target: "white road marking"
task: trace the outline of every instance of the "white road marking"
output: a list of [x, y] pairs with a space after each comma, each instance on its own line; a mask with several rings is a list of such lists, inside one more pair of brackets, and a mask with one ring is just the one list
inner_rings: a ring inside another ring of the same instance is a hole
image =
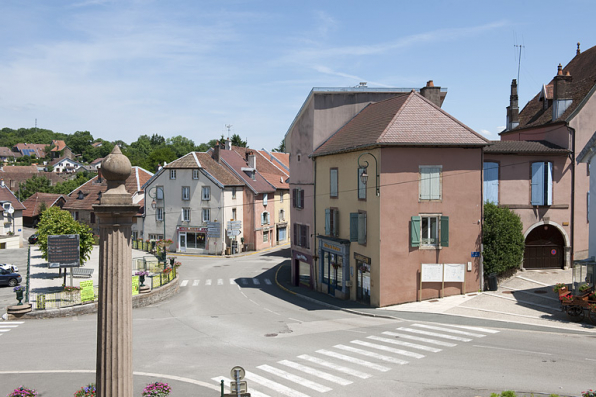
[[278, 363], [289, 367], [306, 373], [320, 378], [325, 380], [345, 386], [351, 384], [353, 382], [319, 370], [301, 364], [286, 360], [283, 360], [278, 362]]
[[383, 355], [369, 351], [355, 348], [350, 346], [342, 345], [335, 345], [334, 347], [341, 350], [348, 351], [359, 354], [379, 359], [396, 364], [403, 365], [408, 363], [408, 361], [403, 360]]
[[15, 324], [17, 325], [24, 324], [24, 322], [20, 321], [22, 322], [14, 321], [2, 321], [0, 324], [6, 324], [11, 325]]
[[206, 286], [210, 286], [212, 284], [212, 280], [211, 279], [207, 279], [209, 280], [206, 280], [205, 284]]
[[[221, 376], [217, 377], [211, 379], [215, 381], [218, 383], [219, 387], [221, 387], [221, 380], [224, 380], [224, 389], [230, 390], [229, 386], [230, 386], [231, 379]], [[252, 386], [249, 389], [251, 396], [258, 397], [269, 397], [268, 395], [255, 390]]]
[[442, 349], [416, 344], [395, 339], [386, 338], [372, 335], [366, 338], [369, 339], [381, 342], [393, 344], [407, 347], [415, 349], [427, 351], [432, 352], [438, 352], [442, 351]]
[[499, 350], [507, 351], [511, 351], [527, 353], [543, 355], [552, 355], [551, 353], [541, 352], [523, 350], [515, 349], [502, 348], [490, 346], [477, 345], [473, 345], [474, 347]]
[[278, 315], [282, 315], [274, 311], [267, 308], [264, 308], [264, 310], [266, 310], [272, 313]]
[[19, 326], [17, 325], [3, 325], [1, 322], [0, 324], [0, 328], [16, 328]]
[[273, 374], [282, 378], [319, 392], [323, 393], [332, 390], [332, 388], [313, 382], [299, 376], [290, 373], [280, 369], [267, 365], [262, 365], [257, 367], [263, 371]]
[[195, 286], [198, 286], [200, 282], [200, 280], [194, 280], [192, 284], [193, 288]]
[[272, 282], [268, 279], [263, 280], [265, 281], [265, 284], [270, 285], [272, 285]]
[[255, 278], [251, 279], [253, 280], [253, 284], [256, 285], [260, 285], [260, 283], [259, 279]]
[[419, 359], [426, 357], [421, 354], [393, 348], [385, 346], [358, 340], [355, 340], [350, 342], [351, 343], [359, 345], [389, 352], [406, 356]]
[[422, 324], [413, 324], [414, 327], [418, 327], [428, 329], [442, 331], [456, 334], [468, 336], [473, 337], [485, 337], [486, 335], [468, 332], [450, 329], [449, 328], [434, 326]]
[[292, 318], [288, 318], [291, 320], [297, 321], [299, 323], [303, 323], [301, 322], [303, 321]]
[[181, 287], [184, 287], [188, 284], [189, 280], [183, 280], [180, 284]]
[[444, 324], [445, 326], [450, 327], [465, 329], [475, 331], [493, 334], [499, 333], [501, 331], [484, 328], [472, 326], [457, 325], [449, 324]]
[[234, 278], [230, 278], [229, 281], [230, 285], [236, 284], [236, 282]]
[[248, 371], [246, 371], [245, 377], [246, 379], [271, 389], [281, 394], [285, 395], [289, 397], [308, 397], [307, 395], [299, 392], [286, 386], [270, 380]]
[[218, 285], [222, 285], [224, 284], [223, 279], [218, 279], [217, 284]]
[[442, 341], [438, 341], [433, 339], [418, 337], [406, 334], [392, 332], [386, 331], [387, 332], [383, 332], [383, 334], [396, 337], [402, 339], [400, 338], [406, 339], [429, 343], [441, 346], [450, 347], [454, 347], [458, 345], [456, 344]]
[[467, 338], [460, 337], [432, 332], [420, 330], [404, 327], [399, 327], [401, 328], [397, 328], [397, 330], [405, 331], [419, 334], [424, 335], [438, 337], [451, 340], [455, 340], [464, 342], [468, 342], [472, 340]]
[[366, 379], [371, 377], [372, 375], [359, 371], [346, 367], [339, 365], [314, 357], [307, 355], [301, 355], [297, 357], [299, 358], [331, 369], [350, 375], [357, 377], [361, 379]]
[[383, 372], [386, 372], [390, 370], [390, 368], [376, 364], [363, 360], [331, 351], [323, 349], [317, 351], [317, 353], [349, 362], [367, 367], [373, 369]]

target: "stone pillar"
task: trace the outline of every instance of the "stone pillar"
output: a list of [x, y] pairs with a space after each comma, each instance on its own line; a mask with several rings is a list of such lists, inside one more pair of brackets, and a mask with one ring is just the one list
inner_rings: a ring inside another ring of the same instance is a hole
[[133, 205], [131, 195], [125, 190], [125, 181], [131, 173], [131, 163], [122, 153], [117, 145], [102, 162], [102, 173], [108, 183], [108, 189], [102, 196], [99, 205], [93, 205], [94, 210], [100, 221], [99, 295], [98, 306], [96, 377], [97, 397], [131, 397], [133, 393], [132, 344], [132, 272], [131, 229], [133, 217], [138, 211], [139, 205]]

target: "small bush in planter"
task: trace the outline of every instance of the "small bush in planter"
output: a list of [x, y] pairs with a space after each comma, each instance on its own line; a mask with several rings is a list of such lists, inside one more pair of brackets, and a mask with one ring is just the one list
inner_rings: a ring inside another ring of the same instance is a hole
[[74, 394], [74, 397], [95, 397], [96, 395], [96, 387], [94, 383], [91, 383], [86, 386], [83, 387]]
[[36, 397], [40, 395], [34, 389], [30, 389], [26, 387], [22, 386], [18, 387], [20, 388], [13, 389], [15, 390], [6, 396], [9, 397]]
[[557, 283], [553, 289], [554, 292], [558, 292], [564, 289], [566, 289], [566, 284], [562, 283]]
[[166, 383], [160, 382], [156, 382], [147, 385], [144, 389], [142, 395], [144, 397], [164, 397], [169, 396], [171, 390], [170, 386]]

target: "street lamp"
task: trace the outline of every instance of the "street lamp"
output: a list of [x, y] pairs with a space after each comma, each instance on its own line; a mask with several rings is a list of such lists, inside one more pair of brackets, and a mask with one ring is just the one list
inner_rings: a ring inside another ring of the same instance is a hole
[[379, 182], [380, 178], [379, 173], [377, 159], [372, 153], [367, 152], [362, 154], [358, 158], [357, 162], [359, 168], [363, 168], [363, 172], [360, 176], [360, 181], [361, 179], [362, 184], [366, 185], [368, 180], [368, 176], [367, 171], [369, 165], [369, 161], [363, 160], [364, 165], [361, 165], [360, 158], [365, 155], [371, 155], [375, 161], [376, 175], [376, 181], [375, 179], [376, 187], [376, 195], [380, 197], [380, 186]]
[[[156, 186], [149, 189], [148, 193], [149, 197], [153, 199], [151, 203], [151, 208], [155, 210], [157, 208], [157, 204], [156, 199], [164, 200], [163, 201], [162, 219], [163, 225], [163, 255], [162, 253], [164, 264], [164, 270], [166, 267], [166, 257], [167, 253], [166, 248], [166, 223], [165, 200], [165, 194], [163, 186]], [[161, 193], [161, 198], [160, 198], [158, 193]]]

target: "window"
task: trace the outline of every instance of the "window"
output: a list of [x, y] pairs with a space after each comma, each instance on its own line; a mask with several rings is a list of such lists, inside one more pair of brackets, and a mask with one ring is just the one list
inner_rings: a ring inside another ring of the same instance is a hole
[[268, 197], [268, 193], [264, 193], [263, 196], [263, 206], [267, 206]]
[[236, 197], [236, 187], [232, 187], [232, 198], [235, 199]]
[[366, 200], [366, 184], [363, 183], [361, 179], [361, 175], [365, 172], [366, 168], [358, 168], [358, 174], [357, 172], [358, 182], [358, 199], [361, 200]]
[[186, 186], [183, 186], [182, 189], [182, 200], [190, 200], [190, 187]]
[[284, 201], [284, 194], [282, 193], [280, 193], [279, 200], [280, 203], [283, 203]]
[[304, 190], [298, 188], [294, 188], [296, 189], [293, 189], [293, 207], [296, 208], [304, 208]]
[[293, 240], [295, 245], [309, 249], [310, 245], [309, 226], [295, 223], [294, 226], [294, 233]]
[[359, 212], [357, 213], [350, 213], [350, 241], [357, 242], [362, 245], [365, 245], [367, 240], [367, 212]]
[[498, 205], [498, 191], [499, 183], [498, 178], [499, 168], [499, 164], [495, 162], [484, 162], [484, 179], [483, 183], [484, 203], [491, 202]]
[[161, 200], [163, 200], [164, 196], [164, 190], [163, 186], [157, 186], [156, 189], [156, 199]]
[[73, 219], [78, 221], [79, 219], [79, 213], [78, 211], [76, 212], [72, 212], [71, 214], [73, 218]]
[[325, 234], [329, 236], [339, 236], [339, 212], [337, 208], [326, 208], [325, 211]]
[[191, 218], [191, 209], [189, 208], [183, 208], [182, 211], [182, 221], [185, 222], [190, 222]]
[[268, 231], [264, 231], [263, 234], [263, 242], [268, 242], [269, 231], [268, 233]]
[[420, 174], [419, 200], [442, 200], [441, 191], [441, 178], [442, 166], [419, 166]]
[[552, 162], [536, 162], [531, 164], [531, 205], [552, 205], [552, 179], [553, 167]]
[[237, 210], [236, 208], [232, 208], [232, 219], [233, 221], [237, 220]]
[[338, 196], [338, 169], [336, 168], [331, 168], [330, 171], [330, 197], [335, 198], [339, 197]]
[[85, 196], [83, 192], [81, 190], [80, 192], [79, 190], [77, 199], [79, 200], [83, 200]]
[[210, 200], [210, 186], [203, 186], [202, 189], [202, 200], [206, 201]]
[[279, 217], [280, 221], [285, 221], [285, 210], [283, 209], [281, 209], [279, 213]]
[[209, 208], [206, 208], [202, 209], [202, 221], [205, 222], [209, 222], [210, 220], [210, 210]]
[[269, 212], [263, 212], [261, 216], [261, 223], [262, 225], [266, 225], [270, 224], [270, 217]]
[[164, 217], [164, 208], [162, 207], [157, 207], [156, 210], [155, 214], [156, 218], [156, 221], [163, 221]]
[[90, 223], [96, 223], [96, 219], [95, 214], [96, 213], [92, 212], [90, 214]]
[[411, 217], [411, 246], [414, 247], [430, 246], [439, 247], [449, 247], [449, 217], [440, 215], [421, 215]]
[[193, 169], [193, 171], [192, 178], [196, 180], [200, 179], [199, 178], [199, 170], [197, 169]]
[[170, 179], [176, 179], [176, 171], [175, 169], [171, 169], [170, 172]]

